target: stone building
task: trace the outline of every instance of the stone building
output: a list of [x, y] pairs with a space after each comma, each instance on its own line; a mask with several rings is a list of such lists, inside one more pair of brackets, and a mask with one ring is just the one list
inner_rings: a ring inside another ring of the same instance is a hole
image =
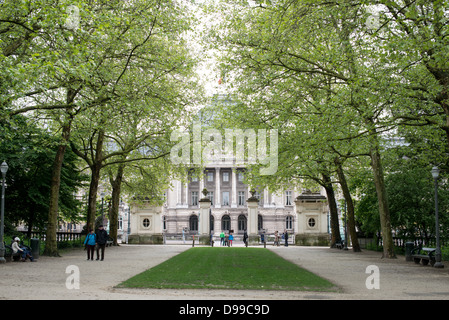
[[[245, 168], [228, 166], [212, 167], [207, 166], [204, 170], [204, 175], [200, 178], [190, 175], [187, 182], [173, 181], [173, 188], [166, 191], [166, 203], [162, 206], [132, 206], [131, 213], [131, 226], [130, 243], [162, 243], [164, 236], [168, 238], [179, 238], [182, 234], [198, 236], [212, 234], [216, 240], [221, 232], [232, 232], [237, 240], [241, 240], [245, 230], [250, 231], [249, 220], [249, 204], [248, 200], [251, 196], [249, 187], [243, 182], [244, 178]], [[272, 235], [277, 231], [281, 234], [286, 230], [295, 242], [302, 245], [327, 245], [329, 237], [328, 210], [326, 197], [318, 193], [312, 193], [308, 191], [301, 193], [293, 188], [277, 193], [272, 193], [266, 189], [256, 191], [254, 195], [256, 201], [253, 231], [253, 236], [263, 234]], [[204, 189], [208, 190], [207, 197], [209, 204], [205, 215], [200, 214]], [[209, 223], [200, 219], [209, 216]]]
[[[164, 238], [178, 237], [183, 233], [191, 236], [198, 235], [207, 243], [211, 233], [217, 239], [222, 231], [232, 232], [237, 241], [241, 239], [247, 229], [253, 244], [261, 233], [272, 235], [277, 231], [282, 234], [286, 230], [296, 242], [306, 245], [317, 244], [327, 244], [329, 237], [328, 210], [326, 198], [320, 194], [302, 193], [293, 187], [277, 193], [272, 193], [267, 189], [257, 190], [251, 200], [250, 187], [244, 183], [245, 165], [256, 157], [260, 160], [260, 143], [267, 147], [265, 131], [260, 129], [257, 135], [251, 129], [238, 131], [234, 130], [229, 136], [225, 135], [225, 151], [222, 143], [217, 143], [216, 134], [221, 142], [223, 141], [219, 131], [212, 128], [216, 107], [218, 103], [224, 106], [233, 104], [235, 100], [224, 92], [215, 95], [211, 106], [200, 111], [197, 117], [197, 126], [193, 125], [193, 138], [211, 145], [214, 152], [210, 153], [211, 158], [202, 150], [193, 148], [193, 154], [207, 157], [200, 163], [206, 163], [202, 175], [191, 170], [184, 181], [172, 180], [172, 188], [165, 193], [166, 203], [162, 206], [131, 206], [131, 233], [129, 237], [129, 243], [162, 243]], [[268, 161], [271, 169], [277, 169], [277, 149], [272, 151], [273, 141], [277, 143], [277, 135], [273, 137], [270, 132], [270, 153], [263, 153], [267, 161], [274, 153], [276, 162]], [[190, 152], [190, 144], [184, 157], [191, 163]], [[201, 201], [204, 197], [202, 192], [206, 188], [208, 201]], [[235, 155], [233, 146], [235, 138], [236, 151]], [[242, 159], [245, 153], [249, 155], [246, 159]], [[213, 136], [213, 143], [208, 139]], [[190, 133], [187, 139], [182, 141], [189, 141]], [[249, 142], [245, 144], [245, 136]], [[257, 139], [257, 153], [255, 148]]]

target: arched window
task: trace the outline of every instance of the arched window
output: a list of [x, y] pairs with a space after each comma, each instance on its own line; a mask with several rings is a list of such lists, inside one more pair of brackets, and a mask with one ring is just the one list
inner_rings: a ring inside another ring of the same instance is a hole
[[231, 220], [229, 215], [224, 215], [222, 218], [222, 230], [230, 230], [231, 228]]
[[190, 231], [198, 231], [198, 217], [195, 215], [191, 215], [189, 219], [189, 227]]
[[258, 215], [258, 230], [263, 230], [263, 217], [260, 215]]
[[247, 217], [246, 219], [245, 215], [242, 214], [238, 216], [238, 231], [245, 231], [247, 228]]
[[214, 217], [211, 213], [210, 215], [210, 230], [213, 231], [214, 229]]

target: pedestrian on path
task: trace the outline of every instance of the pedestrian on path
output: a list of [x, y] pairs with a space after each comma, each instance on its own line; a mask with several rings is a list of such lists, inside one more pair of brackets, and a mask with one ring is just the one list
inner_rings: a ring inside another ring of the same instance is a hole
[[229, 246], [232, 246], [232, 243], [234, 238], [232, 233], [230, 233], [229, 238]]
[[243, 241], [246, 247], [248, 247], [248, 243], [247, 241], [248, 237], [247, 232], [245, 229], [243, 237]]
[[84, 244], [87, 251], [87, 260], [93, 260], [95, 247], [96, 243], [96, 235], [92, 229], [91, 230], [90, 228], [89, 233], [86, 237]]
[[274, 241], [273, 246], [279, 246], [279, 234], [277, 230], [276, 229], [274, 236]]
[[288, 233], [286, 229], [284, 232], [285, 246], [286, 247], [288, 247]]
[[220, 245], [223, 246], [225, 245], [225, 235], [223, 231], [222, 231], [220, 235]]
[[97, 251], [97, 259], [95, 260], [100, 260], [100, 249], [101, 251], [101, 261], [105, 260], [104, 259], [104, 253], [106, 244], [108, 239], [108, 235], [106, 231], [105, 229], [104, 231], [103, 225], [100, 225], [98, 230], [96, 234], [97, 248], [96, 253]]

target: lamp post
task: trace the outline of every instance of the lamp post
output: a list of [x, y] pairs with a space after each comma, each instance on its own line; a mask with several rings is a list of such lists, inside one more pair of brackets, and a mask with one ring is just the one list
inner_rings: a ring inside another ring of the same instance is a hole
[[438, 205], [438, 184], [437, 179], [438, 181], [439, 171], [440, 171], [438, 167], [434, 166], [431, 171], [432, 175], [434, 179], [435, 193], [435, 216], [436, 238], [436, 248], [435, 259], [436, 261], [434, 267], [437, 268], [443, 268], [444, 266], [441, 261], [441, 250], [440, 246], [439, 229]]
[[0, 263], [4, 263], [6, 262], [5, 257], [4, 234], [4, 213], [5, 191], [5, 181], [6, 173], [8, 170], [8, 166], [6, 162], [5, 161], [0, 165], [0, 169], [2, 174], [2, 183], [1, 204], [1, 213], [0, 234]]

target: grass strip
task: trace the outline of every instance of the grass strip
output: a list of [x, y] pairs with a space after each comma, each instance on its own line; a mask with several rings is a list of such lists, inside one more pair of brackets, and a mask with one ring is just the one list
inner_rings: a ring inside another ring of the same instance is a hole
[[154, 288], [177, 289], [230, 289], [253, 290], [282, 290], [305, 291], [338, 291], [334, 284], [282, 258], [269, 250], [260, 248], [227, 248], [197, 247], [188, 250], [176, 256], [119, 284], [117, 288]]

